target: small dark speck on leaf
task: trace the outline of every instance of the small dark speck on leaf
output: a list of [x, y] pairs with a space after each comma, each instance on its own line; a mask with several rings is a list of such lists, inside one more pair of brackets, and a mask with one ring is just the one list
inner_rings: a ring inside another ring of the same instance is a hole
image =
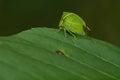
[[58, 50], [55, 52], [59, 55], [64, 55], [64, 53], [62, 51]]

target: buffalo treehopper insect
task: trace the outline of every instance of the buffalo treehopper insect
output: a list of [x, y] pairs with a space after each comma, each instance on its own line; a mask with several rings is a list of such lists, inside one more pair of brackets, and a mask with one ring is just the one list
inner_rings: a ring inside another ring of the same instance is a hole
[[74, 38], [76, 38], [75, 34], [82, 35], [84, 36], [86, 34], [84, 30], [84, 27], [88, 29], [90, 32], [90, 28], [89, 28], [81, 17], [74, 13], [68, 12], [63, 12], [63, 14], [60, 21], [59, 25], [59, 29], [62, 30], [64, 30], [65, 37], [67, 37], [67, 36], [66, 32], [70, 33]]

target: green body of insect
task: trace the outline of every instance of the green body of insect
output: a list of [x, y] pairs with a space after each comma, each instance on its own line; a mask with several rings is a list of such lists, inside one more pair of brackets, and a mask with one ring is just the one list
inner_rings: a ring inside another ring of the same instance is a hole
[[73, 34], [84, 35], [86, 34], [84, 30], [84, 26], [85, 27], [89, 30], [90, 30], [87, 26], [85, 22], [84, 22], [82, 18], [75, 14], [70, 12], [63, 12], [63, 14], [59, 24], [59, 28], [60, 30], [63, 29], [65, 34], [65, 38], [67, 36], [66, 33], [66, 31], [70, 33], [75, 39], [77, 37]]

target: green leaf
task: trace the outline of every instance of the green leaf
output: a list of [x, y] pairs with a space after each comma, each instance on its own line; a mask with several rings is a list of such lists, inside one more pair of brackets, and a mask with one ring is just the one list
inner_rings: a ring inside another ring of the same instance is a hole
[[22, 32], [16, 35], [5, 37], [0, 37], [0, 80], [119, 80], [120, 78], [120, 48], [106, 42], [95, 39], [89, 37], [81, 36], [77, 36], [77, 39], [73, 39], [73, 37], [69, 35], [65, 39], [63, 31], [57, 32], [58, 30], [57, 29], [45, 28], [33, 28], [33, 29]]

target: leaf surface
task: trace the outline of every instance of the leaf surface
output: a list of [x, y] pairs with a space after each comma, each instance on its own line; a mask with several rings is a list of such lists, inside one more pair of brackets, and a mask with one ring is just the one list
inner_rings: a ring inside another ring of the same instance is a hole
[[118, 47], [103, 41], [95, 39], [90, 37], [82, 36], [77, 36], [77, 39], [74, 39], [72, 36], [68, 35], [67, 38], [64, 38], [64, 34], [63, 31], [59, 32], [55, 32], [57, 31], [57, 29], [45, 28], [33, 28], [33, 29], [21, 32], [21, 33], [14, 35], [6, 37], [0, 37], [0, 80], [119, 80], [120, 78], [120, 48], [118, 48]]

